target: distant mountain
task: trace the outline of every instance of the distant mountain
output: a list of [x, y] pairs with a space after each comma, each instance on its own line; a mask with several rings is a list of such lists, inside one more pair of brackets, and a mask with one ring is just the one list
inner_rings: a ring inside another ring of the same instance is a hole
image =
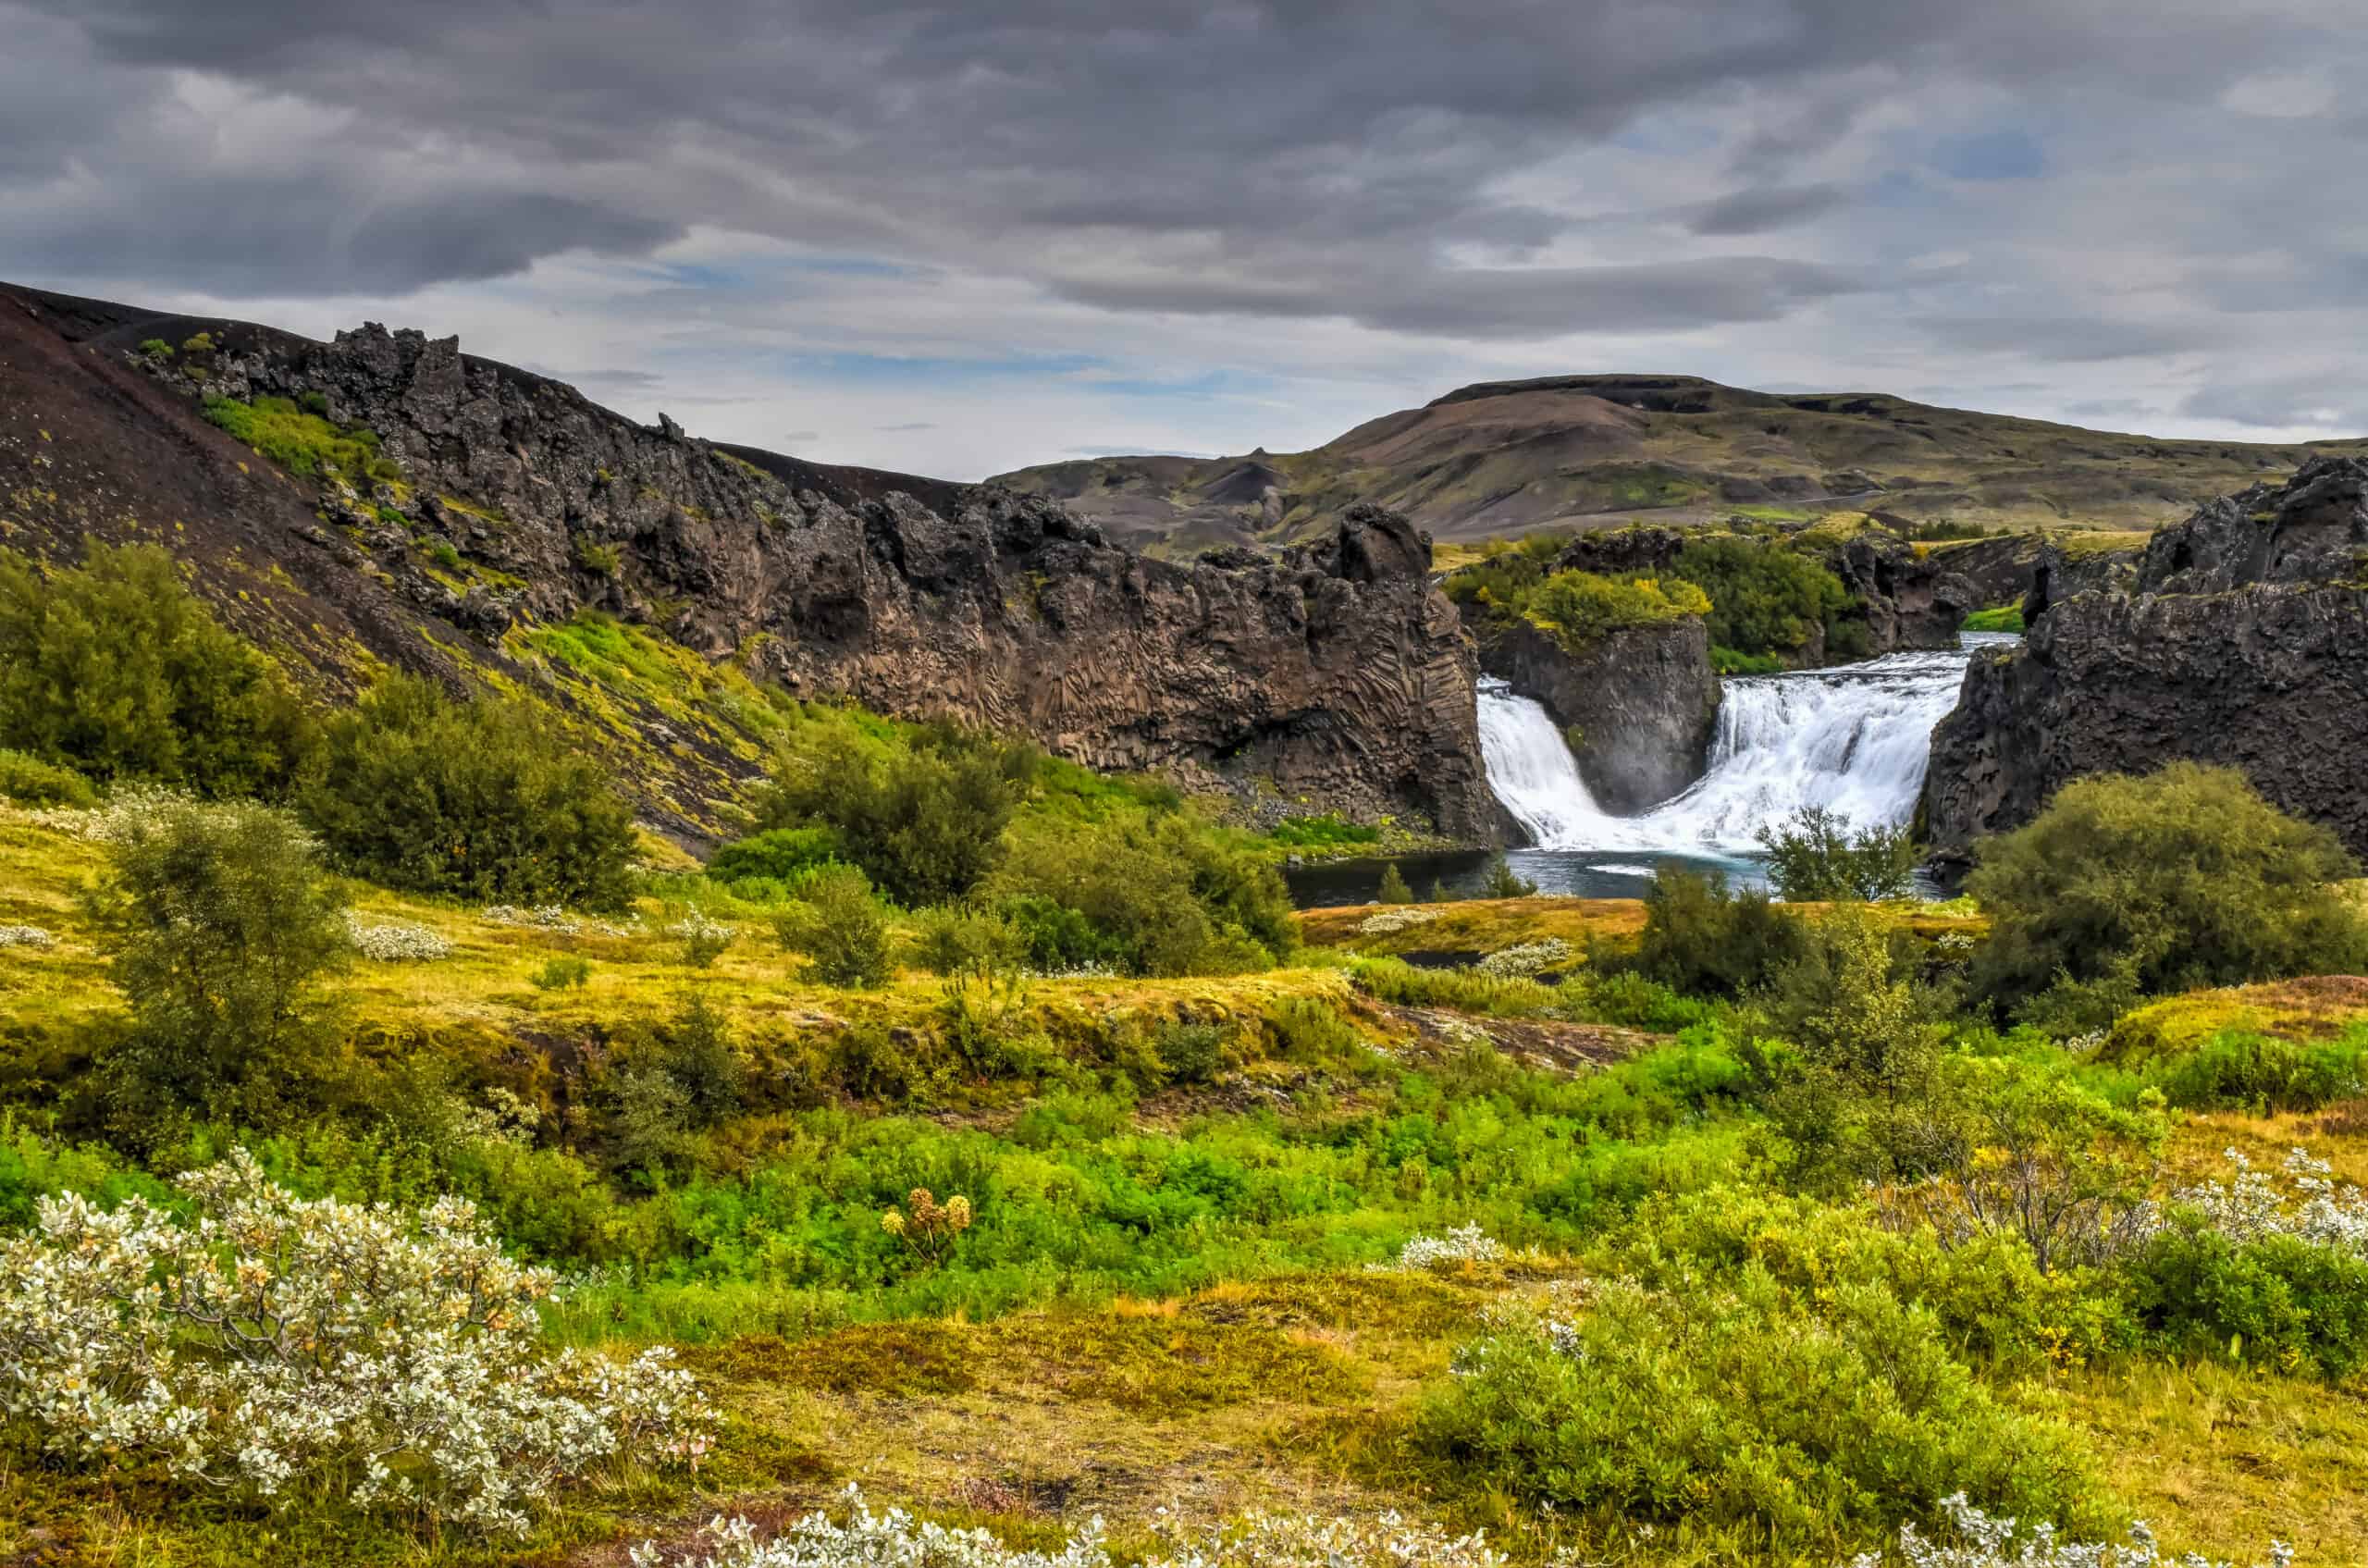
[[2205, 500], [2292, 470], [2312, 451], [2368, 452], [2368, 440], [2299, 446], [2160, 439], [1921, 404], [1884, 394], [1771, 395], [1684, 377], [1601, 374], [1477, 384], [1361, 426], [1312, 451], [1207, 459], [1117, 456], [1047, 464], [999, 476], [998, 483], [1062, 501], [1112, 531], [1165, 552], [1310, 538], [1333, 526], [1349, 505], [1366, 500], [1404, 512], [1444, 542], [1517, 534], [1556, 525], [1589, 528], [1637, 518], [1666, 522], [1706, 521], [1735, 513], [1804, 521], [1830, 510], [1875, 511], [1919, 524], [1949, 519], [2000, 529], [2060, 524], [2130, 530], [2174, 520]]

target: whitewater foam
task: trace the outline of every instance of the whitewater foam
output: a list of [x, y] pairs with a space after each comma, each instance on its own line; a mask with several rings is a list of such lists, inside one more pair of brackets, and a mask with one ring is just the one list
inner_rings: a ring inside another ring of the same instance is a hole
[[1617, 817], [1601, 810], [1578, 772], [1563, 738], [1540, 705], [1493, 681], [1482, 683], [1479, 710], [1482, 745], [1492, 789], [1541, 850], [1648, 850], [1720, 854], [1753, 851], [1760, 825], [1783, 821], [1802, 806], [1823, 806], [1859, 826], [1901, 824], [1911, 816], [1921, 786], [1931, 730], [1954, 705], [1968, 655], [1956, 651], [1901, 653], [1847, 667], [1726, 680], [1706, 776], [1681, 795], [1636, 817]]

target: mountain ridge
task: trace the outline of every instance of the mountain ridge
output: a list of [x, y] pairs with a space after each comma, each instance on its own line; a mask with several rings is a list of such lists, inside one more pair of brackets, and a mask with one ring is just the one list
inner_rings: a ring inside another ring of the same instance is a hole
[[1738, 513], [1764, 520], [1808, 522], [1837, 509], [1880, 510], [1911, 525], [1950, 523], [2012, 531], [2047, 525], [2138, 530], [2174, 521], [2207, 500], [2298, 467], [2314, 453], [2368, 453], [2368, 438], [2292, 445], [2164, 438], [1928, 404], [1883, 392], [1768, 393], [1680, 375], [1603, 372], [1470, 383], [1417, 406], [1376, 416], [1303, 453], [1253, 452], [1213, 458], [1097, 457], [1018, 469], [991, 481], [1061, 501], [1122, 537], [1159, 552], [1286, 542], [1315, 534], [1350, 505], [1364, 501], [1401, 512], [1442, 541], [1468, 541], [1558, 526], [1582, 530], [1634, 520], [1703, 524]]

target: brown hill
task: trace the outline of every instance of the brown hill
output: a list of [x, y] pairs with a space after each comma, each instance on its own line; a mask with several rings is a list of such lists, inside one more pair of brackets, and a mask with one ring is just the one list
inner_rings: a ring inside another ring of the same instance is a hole
[[2159, 439], [1917, 403], [1883, 394], [1775, 395], [1732, 388], [1695, 377], [1601, 375], [1478, 384], [1362, 425], [1310, 452], [1209, 459], [1111, 457], [1021, 469], [996, 481], [1057, 500], [1163, 552], [1314, 537], [1361, 500], [1400, 511], [1445, 542], [1520, 534], [1552, 525], [1589, 528], [1635, 519], [1684, 523], [1742, 515], [1807, 522], [1832, 509], [1878, 510], [1913, 525], [1953, 521], [1998, 530], [2058, 525], [2129, 531], [2173, 520], [2206, 499], [2290, 471], [2313, 451], [2368, 451], [2368, 441], [2295, 446]]

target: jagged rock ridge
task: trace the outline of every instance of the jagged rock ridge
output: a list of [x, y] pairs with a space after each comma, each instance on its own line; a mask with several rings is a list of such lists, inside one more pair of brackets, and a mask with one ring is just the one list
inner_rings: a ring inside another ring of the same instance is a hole
[[[355, 653], [452, 673], [456, 659], [437, 625], [468, 634], [485, 662], [508, 659], [512, 628], [603, 610], [806, 696], [844, 696], [892, 714], [940, 714], [1024, 732], [1092, 767], [1165, 770], [1191, 784], [1370, 815], [1412, 815], [1456, 836], [1487, 837], [1495, 821], [1475, 734], [1473, 653], [1452, 608], [1428, 581], [1429, 542], [1397, 516], [1361, 508], [1319, 542], [1273, 558], [1175, 565], [1132, 555], [1057, 504], [1005, 491], [818, 465], [692, 439], [669, 419], [651, 430], [598, 407], [564, 384], [461, 353], [456, 340], [369, 326], [323, 344], [272, 331], [21, 291], [0, 347], [28, 396], [0, 402], [0, 421], [31, 426], [42, 402], [75, 395], [91, 413], [76, 494], [39, 500], [31, 436], [0, 441], [11, 533], [63, 553], [86, 531], [172, 535], [165, 517], [101, 516], [87, 499], [110, 486], [109, 417], [210, 454], [207, 482], [170, 504], [222, 520], [176, 545], [286, 560], [290, 584], [340, 610], [340, 626], [304, 653], [350, 677]], [[338, 485], [290, 505], [296, 487], [225, 478], [224, 437], [197, 419], [186, 365], [153, 367], [143, 387], [136, 341], [205, 328], [216, 337], [203, 389], [228, 397], [314, 397], [337, 423], [369, 425], [407, 479], [365, 495]], [[457, 589], [421, 560], [450, 544], [474, 579]], [[198, 574], [222, 598], [212, 561]]]
[[2368, 745], [2368, 461], [2326, 457], [2307, 463], [2283, 487], [2261, 486], [2214, 502], [2152, 537], [2126, 586], [2108, 585], [2058, 597], [2035, 594], [2037, 617], [2023, 646], [1972, 663], [1955, 710], [1936, 729], [1922, 805], [1929, 836], [1944, 868], [1965, 865], [1977, 837], [2028, 822], [2060, 785], [2089, 773], [2144, 772], [2178, 759], [2237, 765], [2279, 807], [2333, 827], [2355, 853], [2368, 854], [2368, 792], [2360, 787], [2363, 743]]

